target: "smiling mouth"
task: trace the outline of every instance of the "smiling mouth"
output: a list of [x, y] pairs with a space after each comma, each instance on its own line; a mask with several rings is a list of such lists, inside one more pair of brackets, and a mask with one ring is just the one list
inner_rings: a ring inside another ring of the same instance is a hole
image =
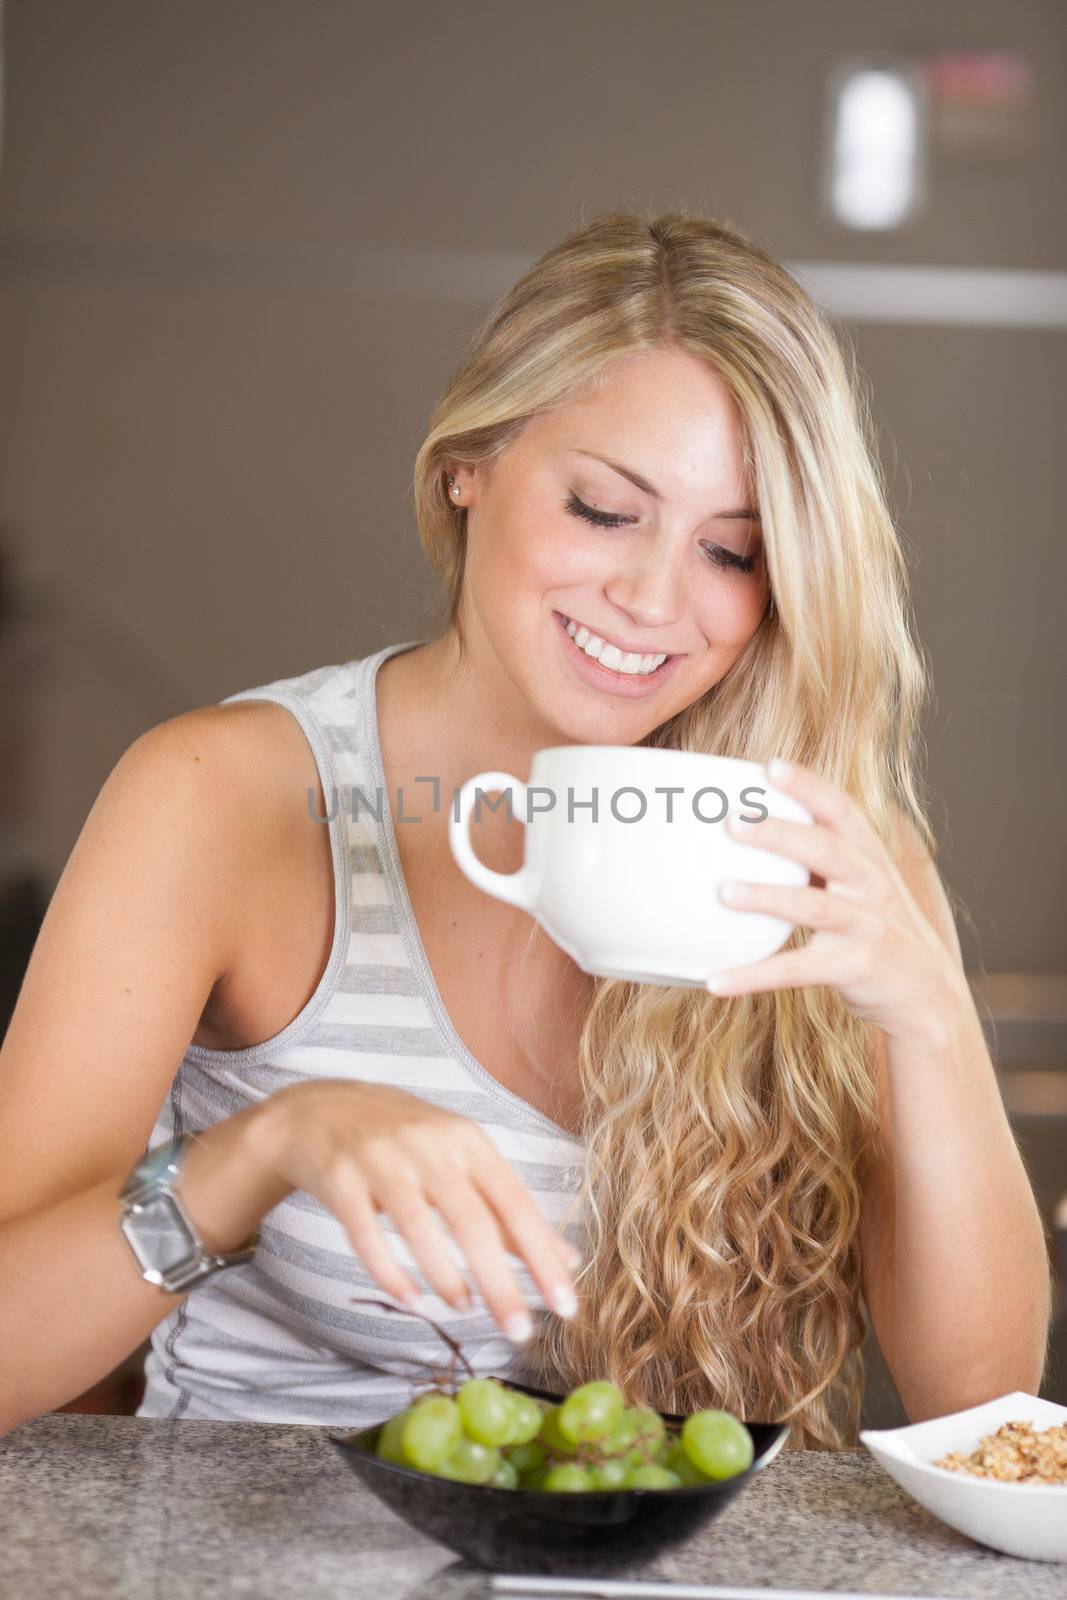
[[676, 653], [628, 650], [613, 641], [605, 640], [586, 625], [558, 611], [555, 614], [562, 628], [587, 658], [620, 675], [649, 679], [676, 658]]

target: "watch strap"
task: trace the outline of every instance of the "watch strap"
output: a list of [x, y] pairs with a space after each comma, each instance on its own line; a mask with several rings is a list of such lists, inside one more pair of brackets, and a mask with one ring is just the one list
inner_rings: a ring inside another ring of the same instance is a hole
[[[119, 1196], [123, 1209], [120, 1228], [138, 1263], [144, 1278], [170, 1293], [180, 1293], [222, 1270], [248, 1263], [253, 1257], [260, 1237], [258, 1228], [240, 1248], [224, 1253], [210, 1251], [203, 1243], [173, 1182], [179, 1176], [185, 1137], [177, 1137], [148, 1151], [121, 1188]], [[178, 1233], [185, 1236], [189, 1248], [179, 1259], [164, 1266], [148, 1266], [135, 1246], [138, 1216], [150, 1206], [154, 1209], [163, 1204], [167, 1209]]]

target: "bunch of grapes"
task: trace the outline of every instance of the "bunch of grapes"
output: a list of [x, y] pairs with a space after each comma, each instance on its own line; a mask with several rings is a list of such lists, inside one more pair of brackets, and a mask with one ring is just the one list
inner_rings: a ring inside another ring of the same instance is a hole
[[604, 1490], [677, 1488], [720, 1481], [746, 1470], [753, 1460], [752, 1436], [735, 1416], [722, 1410], [701, 1410], [687, 1417], [675, 1433], [651, 1407], [627, 1407], [620, 1389], [610, 1382], [596, 1380], [573, 1389], [559, 1404], [550, 1404], [506, 1387], [494, 1378], [470, 1377], [452, 1395], [441, 1390], [425, 1393], [406, 1409], [387, 1420], [378, 1431], [378, 1456], [447, 1479], [502, 1488], [574, 1492]]

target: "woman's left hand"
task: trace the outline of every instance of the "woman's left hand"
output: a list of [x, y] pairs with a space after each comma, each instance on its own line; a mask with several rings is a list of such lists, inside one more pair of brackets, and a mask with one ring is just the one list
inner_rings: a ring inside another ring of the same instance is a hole
[[[720, 898], [733, 909], [759, 911], [814, 930], [806, 946], [708, 976], [706, 983], [711, 993], [730, 995], [815, 984], [833, 986], [854, 1014], [877, 1025], [890, 1037], [919, 1040], [933, 1032], [960, 1003], [962, 972], [913, 898], [892, 858], [853, 799], [835, 784], [806, 767], [791, 764], [786, 775], [773, 763], [767, 768], [770, 785], [795, 798], [814, 818], [814, 826], [767, 816], [756, 823], [730, 818], [726, 824], [731, 838], [792, 858], [822, 880], [824, 886], [789, 887], [758, 883], [722, 884]], [[731, 897], [735, 885], [742, 893]]]

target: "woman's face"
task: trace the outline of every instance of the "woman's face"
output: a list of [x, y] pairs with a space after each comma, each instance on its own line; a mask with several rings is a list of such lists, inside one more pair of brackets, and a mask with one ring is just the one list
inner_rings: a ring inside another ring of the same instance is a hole
[[[563, 736], [561, 742], [634, 743], [699, 697], [724, 676], [760, 624], [769, 598], [759, 521], [751, 513], [743, 475], [742, 430], [736, 407], [723, 381], [687, 353], [673, 349], [634, 353], [617, 361], [601, 391], [531, 421], [490, 473], [461, 468], [456, 476], [469, 517], [461, 618], [472, 649], [495, 672], [504, 671], [539, 718]], [[599, 637], [609, 649], [606, 663], [593, 659], [571, 638], [579, 627], [585, 645]], [[625, 672], [631, 655], [668, 657], [652, 672]], [[606, 526], [590, 520], [590, 513], [610, 519]]]

